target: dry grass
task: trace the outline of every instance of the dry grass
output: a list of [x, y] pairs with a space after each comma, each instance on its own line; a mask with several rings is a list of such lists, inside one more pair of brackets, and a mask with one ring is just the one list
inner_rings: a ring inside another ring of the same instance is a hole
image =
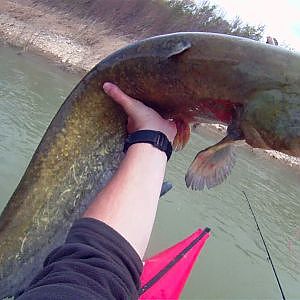
[[1, 39], [13, 45], [20, 47], [25, 51], [31, 50], [40, 52], [68, 66], [88, 70], [99, 61], [114, 51], [123, 47], [136, 40], [160, 34], [182, 31], [204, 31], [231, 34], [247, 37], [258, 40], [262, 33], [262, 28], [256, 28], [246, 25], [242, 25], [240, 20], [230, 23], [224, 19], [222, 14], [217, 7], [204, 1], [201, 6], [196, 6], [192, 0], [17, 0], [0, 0], [1, 21], [0, 32]]
[[[180, 31], [198, 31], [224, 33], [246, 37], [257, 40], [261, 39], [263, 32], [263, 26], [254, 27], [247, 24], [243, 24], [239, 18], [230, 23], [224, 17], [216, 5], [211, 5], [208, 1], [204, 1], [200, 6], [196, 6], [192, 0], [71, 0], [35, 0], [35, 4], [44, 4], [51, 9], [55, 9], [63, 13], [63, 17], [68, 18], [76, 17], [81, 19], [84, 24], [89, 24], [95, 29], [97, 29], [97, 23], [101, 24], [105, 23], [108, 30], [112, 32], [127, 36], [131, 39], [138, 39], [150, 36]], [[86, 35], [81, 35], [90, 39], [89, 43], [93, 44], [97, 41], [96, 37], [89, 37], [88, 31]]]

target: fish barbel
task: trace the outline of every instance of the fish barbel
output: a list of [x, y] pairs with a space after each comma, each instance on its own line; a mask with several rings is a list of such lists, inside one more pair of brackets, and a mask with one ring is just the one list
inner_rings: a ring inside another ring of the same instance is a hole
[[0, 297], [14, 295], [18, 289], [25, 287], [37, 272], [49, 251], [61, 243], [74, 220], [109, 180], [121, 161], [123, 144], [126, 133], [126, 116], [120, 107], [103, 92], [102, 85], [108, 81], [115, 83], [126, 93], [158, 111], [165, 118], [173, 119], [176, 123], [178, 131], [173, 147], [180, 149], [187, 143], [190, 135], [190, 124], [205, 121], [221, 122], [228, 125], [227, 136], [215, 145], [199, 152], [189, 168], [186, 177], [187, 186], [200, 190], [206, 187], [210, 188], [220, 183], [228, 176], [235, 162], [235, 156], [231, 146], [238, 140], [244, 140], [253, 147], [278, 150], [291, 155], [300, 156], [300, 56], [287, 50], [246, 39], [218, 34], [200, 33], [178, 33], [146, 39], [133, 44], [114, 53], [99, 63], [84, 77], [67, 98], [49, 126], [26, 171], [0, 218]]

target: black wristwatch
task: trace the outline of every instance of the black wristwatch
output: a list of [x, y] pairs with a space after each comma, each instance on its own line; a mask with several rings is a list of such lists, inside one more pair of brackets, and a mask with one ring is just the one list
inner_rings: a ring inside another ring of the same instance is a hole
[[167, 160], [169, 160], [171, 156], [172, 152], [172, 145], [165, 134], [159, 131], [149, 130], [139, 130], [128, 135], [125, 141], [124, 148], [124, 152], [126, 153], [128, 149], [132, 144], [139, 143], [149, 143], [153, 145], [155, 147], [166, 153], [167, 157]]

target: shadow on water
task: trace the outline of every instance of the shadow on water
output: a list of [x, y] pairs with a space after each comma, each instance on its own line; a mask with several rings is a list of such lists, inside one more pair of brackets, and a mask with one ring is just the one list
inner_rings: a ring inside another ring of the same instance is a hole
[[[184, 182], [184, 174], [197, 151], [214, 143], [219, 137], [202, 130], [200, 135], [193, 134], [191, 141], [184, 151], [174, 154], [168, 166], [166, 178], [175, 186], [160, 202], [156, 223], [148, 250], [148, 256], [173, 244], [199, 227], [212, 227], [212, 234], [201, 254], [183, 295], [187, 299], [280, 299], [280, 294], [273, 274], [251, 213], [242, 192], [245, 191], [251, 202], [284, 289], [288, 299], [297, 299], [300, 294], [300, 185], [300, 171], [286, 166], [279, 162], [241, 147], [237, 149], [238, 160], [232, 174], [225, 183], [213, 189], [200, 192], [193, 192], [186, 189]], [[17, 55], [17, 50], [0, 47], [0, 175], [0, 212], [14, 190], [43, 134], [55, 113], [74, 85], [81, 78], [64, 72], [40, 58], [29, 55], [21, 56]]]

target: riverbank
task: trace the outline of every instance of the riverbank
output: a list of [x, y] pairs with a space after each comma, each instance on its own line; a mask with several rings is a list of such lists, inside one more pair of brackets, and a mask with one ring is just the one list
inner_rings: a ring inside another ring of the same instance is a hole
[[16, 2], [8, 0], [2, 0], [0, 3], [0, 41], [9, 45], [19, 47], [23, 51], [32, 51], [47, 57], [62, 65], [70, 71], [85, 72], [89, 70], [101, 60], [109, 54], [133, 41], [123, 36], [108, 34], [105, 25], [100, 23], [94, 24], [67, 15], [55, 9], [50, 10], [42, 4], [34, 4], [30, 1], [26, 1]]
[[[83, 73], [89, 70], [102, 59], [114, 51], [123, 47], [134, 41], [132, 37], [121, 34], [112, 34], [104, 23], [94, 22], [87, 19], [77, 18], [62, 12], [54, 8], [50, 10], [42, 4], [34, 4], [29, 0], [24, 0], [16, 2], [9, 0], [2, 0], [0, 3], [0, 41], [9, 45], [19, 47], [21, 51], [32, 51], [42, 55], [56, 62], [62, 67], [72, 71]], [[281, 160], [291, 166], [300, 166], [300, 159], [286, 155], [276, 151], [264, 151], [266, 156]], [[209, 126], [210, 129], [216, 132], [225, 130], [222, 126]], [[254, 151], [263, 151], [254, 149]]]

